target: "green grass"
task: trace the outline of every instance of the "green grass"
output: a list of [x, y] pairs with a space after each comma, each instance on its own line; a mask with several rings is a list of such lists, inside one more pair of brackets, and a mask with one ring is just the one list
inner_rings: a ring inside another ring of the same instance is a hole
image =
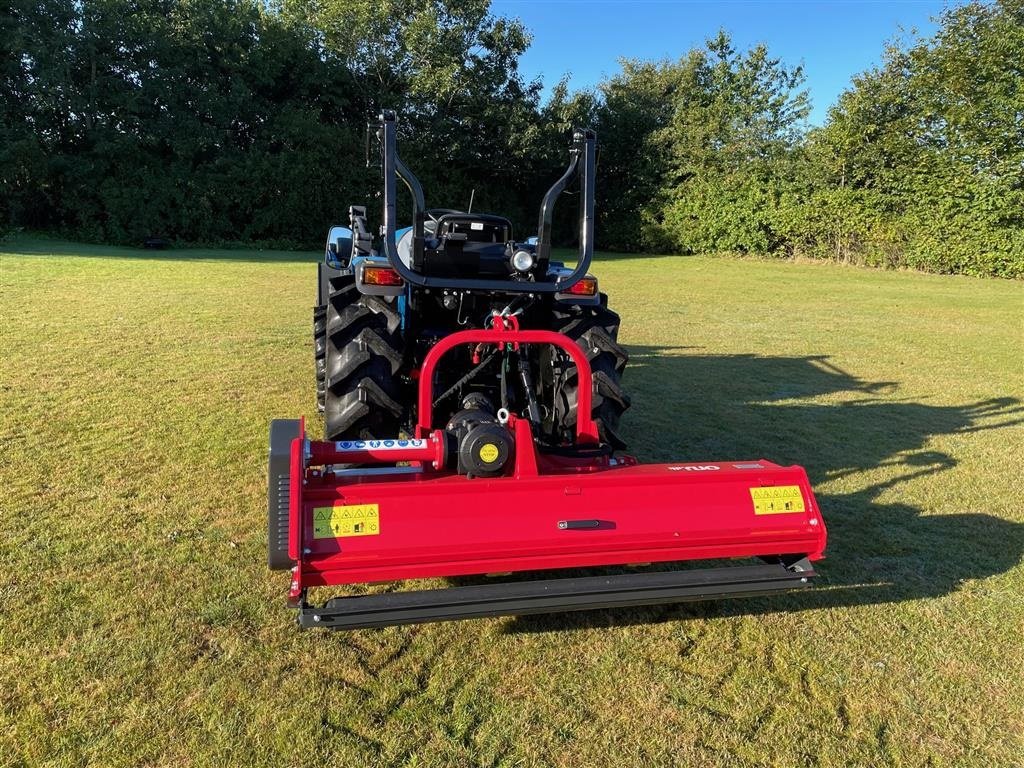
[[517, 766], [821, 765], [1015, 766], [1024, 756], [1024, 409], [1024, 286], [1018, 283], [813, 265], [703, 258], [606, 257], [593, 267], [623, 318], [622, 337], [634, 356], [625, 380], [634, 398], [624, 435], [644, 460], [768, 458], [807, 466], [831, 530], [818, 591], [793, 596], [544, 617], [510, 618], [338, 634], [300, 632], [284, 604], [287, 576], [264, 568], [264, 455], [268, 419], [304, 415], [313, 421], [310, 321], [314, 268], [306, 255], [207, 251], [152, 253], [28, 239], [0, 245], [2, 343], [0, 461], [0, 765]]

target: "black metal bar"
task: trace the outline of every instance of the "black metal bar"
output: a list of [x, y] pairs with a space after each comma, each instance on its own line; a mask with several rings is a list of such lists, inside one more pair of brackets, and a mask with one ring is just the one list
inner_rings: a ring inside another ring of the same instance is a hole
[[559, 530], [581, 530], [600, 529], [602, 520], [597, 519], [579, 519], [577, 520], [566, 520], [557, 522]]
[[301, 436], [301, 425], [299, 420], [275, 419], [271, 421], [268, 468], [268, 567], [273, 570], [289, 570], [294, 564], [288, 555], [290, 509], [289, 505], [290, 461], [292, 441]]
[[563, 175], [555, 181], [546, 193], [541, 203], [538, 226], [537, 257], [539, 261], [546, 264], [550, 256], [552, 227], [554, 206], [557, 199], [576, 175], [578, 171], [580, 153], [578, 147], [574, 146], [570, 151], [570, 163]]
[[498, 616], [599, 609], [760, 595], [806, 587], [815, 575], [808, 562], [804, 560], [789, 568], [776, 564], [569, 578], [503, 583], [330, 599], [321, 607], [306, 605], [300, 608], [299, 623], [304, 627], [350, 629]]
[[[580, 239], [579, 262], [582, 266], [582, 271], [579, 266], [574, 274], [579, 273], [579, 278], [584, 277], [592, 260], [594, 247], [595, 206], [596, 156], [596, 133], [589, 129], [584, 132], [584, 159], [583, 174], [581, 179], [582, 213], [580, 225]], [[572, 276], [561, 284], [567, 288]], [[572, 279], [572, 284], [578, 281]]]
[[[540, 210], [538, 229], [537, 258], [539, 263], [547, 264], [550, 255], [553, 214], [555, 202], [578, 171], [581, 179], [579, 250], [577, 267], [572, 274], [558, 281], [559, 290], [564, 290], [585, 276], [593, 256], [594, 211], [596, 163], [596, 133], [590, 129], [574, 133], [570, 164], [563, 176], [555, 182], [545, 195]], [[582, 155], [582, 166], [579, 161]]]
[[395, 160], [396, 172], [406, 185], [413, 197], [413, 247], [414, 253], [413, 264], [421, 263], [424, 245], [425, 201], [422, 185], [417, 178], [396, 153]]
[[527, 417], [530, 422], [533, 429], [538, 433], [541, 428], [541, 412], [538, 404], [532, 379], [528, 357], [524, 354], [518, 354], [518, 368], [523, 391], [523, 395], [526, 401], [526, 409]]

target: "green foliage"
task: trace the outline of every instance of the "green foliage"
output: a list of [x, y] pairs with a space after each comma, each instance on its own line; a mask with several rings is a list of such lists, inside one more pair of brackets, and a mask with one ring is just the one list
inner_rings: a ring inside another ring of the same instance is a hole
[[[707, 251], [793, 255], [978, 275], [1024, 275], [1024, 1], [974, 2], [944, 11], [935, 38], [890, 45], [880, 66], [857, 77], [821, 127], [808, 130], [803, 71], [772, 57], [764, 45], [737, 52], [725, 31], [673, 62], [622, 61], [622, 71], [591, 90], [572, 92], [563, 80], [541, 104], [541, 83], [523, 80], [517, 65], [531, 38], [520, 21], [492, 15], [488, 0], [277, 0], [90, 0], [14, 0], [0, 8], [0, 46], [16, 54], [0, 58], [0, 224], [62, 232], [95, 241], [133, 243], [153, 234], [196, 243], [258, 242], [310, 246], [318, 243], [328, 222], [344, 220], [347, 204], [372, 202], [380, 178], [363, 164], [365, 122], [385, 107], [400, 112], [402, 156], [422, 179], [430, 206], [465, 207], [473, 194], [475, 209], [508, 213], [521, 233], [532, 234], [539, 198], [562, 167], [571, 128], [591, 124], [599, 134], [598, 239], [606, 249], [687, 253]], [[571, 241], [574, 205], [556, 209], [556, 236]]]
[[944, 11], [935, 38], [888, 48], [883, 65], [858, 77], [831, 112], [828, 124], [808, 137], [806, 172], [812, 179], [794, 201], [802, 210], [790, 216], [786, 236], [796, 250], [867, 262], [976, 275], [1024, 277], [1024, 3], [1008, 0], [990, 5], [974, 3]]
[[607, 247], [622, 251], [637, 250], [646, 246], [668, 246], [646, 208], [658, 196], [666, 181], [669, 165], [665, 149], [657, 140], [657, 131], [671, 120], [673, 99], [680, 87], [680, 67], [666, 63], [653, 63], [623, 60], [621, 73], [602, 84], [596, 122], [601, 145], [600, 183], [598, 189], [599, 241]]
[[361, 124], [384, 108], [396, 110], [400, 116], [402, 154], [424, 183], [429, 205], [458, 207], [467, 205], [473, 190], [475, 208], [505, 211], [518, 220], [525, 213], [523, 189], [533, 184], [532, 167], [523, 138], [536, 120], [540, 83], [526, 83], [517, 71], [517, 62], [531, 40], [520, 22], [490, 15], [488, 0], [418, 2], [413, 0], [326, 0], [314, 3], [304, 0], [285, 0], [284, 11], [287, 17], [298, 18], [321, 35], [325, 49], [333, 51], [353, 77], [365, 110], [354, 118]]
[[668, 237], [678, 250], [691, 251], [718, 249], [745, 252], [772, 252], [781, 244], [772, 226], [773, 213], [790, 173], [792, 150], [800, 137], [800, 125], [810, 111], [806, 92], [797, 90], [804, 80], [801, 69], [788, 71], [779, 59], [770, 59], [763, 45], [739, 55], [723, 32], [715, 39], [708, 42], [708, 51], [692, 57], [693, 71], [687, 78], [689, 86], [676, 102], [672, 123], [662, 133], [662, 141], [669, 147], [673, 184], [664, 191], [657, 217], [663, 221]]
[[[403, 151], [423, 177], [435, 204], [464, 204], [472, 187], [485, 207], [516, 207], [514, 192], [532, 168], [518, 165], [506, 149], [536, 113], [539, 84], [525, 84], [514, 68], [529, 39], [520, 24], [489, 16], [486, 3], [453, 4], [289, 3], [276, 9], [256, 0], [101, 0], [84, 4], [19, 1], [3, 19], [4, 48], [23, 52], [20, 58], [3, 57], [0, 172], [5, 192], [0, 215], [31, 228], [64, 231], [89, 240], [136, 243], [152, 233], [190, 242], [286, 242], [309, 245], [321, 240], [326, 223], [344, 218], [346, 205], [370, 200], [377, 185], [376, 172], [363, 166], [365, 120], [385, 105], [406, 115]], [[509, 183], [493, 185], [496, 172]]]

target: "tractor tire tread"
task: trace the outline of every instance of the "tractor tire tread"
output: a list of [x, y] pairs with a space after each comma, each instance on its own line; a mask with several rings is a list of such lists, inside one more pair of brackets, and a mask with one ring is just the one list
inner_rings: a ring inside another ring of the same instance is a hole
[[[591, 410], [601, 441], [620, 449], [626, 445], [617, 432], [621, 415], [630, 405], [630, 399], [621, 385], [622, 374], [628, 362], [628, 352], [617, 340], [620, 323], [619, 315], [605, 306], [606, 300], [604, 296], [599, 306], [579, 306], [564, 310], [556, 310], [554, 314], [554, 329], [574, 340], [586, 354], [592, 370], [592, 393]], [[575, 426], [578, 390], [577, 368], [568, 362], [553, 390], [562, 394], [554, 402], [553, 428], [563, 438], [570, 437]]]
[[329, 440], [397, 435], [404, 411], [398, 375], [404, 359], [400, 328], [401, 320], [395, 303], [381, 297], [360, 294], [351, 275], [340, 275], [329, 280], [330, 294], [325, 315], [324, 400], [325, 438]]
[[316, 394], [317, 408], [321, 413], [324, 409], [326, 367], [325, 361], [327, 344], [326, 335], [326, 324], [327, 304], [313, 306], [313, 331], [314, 353], [314, 366], [316, 386]]

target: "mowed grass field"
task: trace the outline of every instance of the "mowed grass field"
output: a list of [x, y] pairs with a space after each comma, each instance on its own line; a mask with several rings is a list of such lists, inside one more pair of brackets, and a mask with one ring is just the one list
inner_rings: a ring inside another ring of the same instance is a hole
[[304, 415], [319, 429], [313, 398], [310, 321], [315, 255], [200, 251], [146, 252], [27, 239], [0, 245], [0, 408], [0, 766], [110, 766], [1020, 766], [1024, 753], [1024, 284], [830, 266], [704, 258], [598, 257], [593, 268], [623, 319], [621, 337], [633, 355], [625, 380], [634, 400], [623, 433], [641, 460], [769, 459], [806, 465], [830, 529], [830, 544], [817, 591], [769, 598], [539, 617], [507, 618], [335, 634], [299, 631], [284, 603], [288, 575], [265, 569], [265, 444], [269, 419]]

